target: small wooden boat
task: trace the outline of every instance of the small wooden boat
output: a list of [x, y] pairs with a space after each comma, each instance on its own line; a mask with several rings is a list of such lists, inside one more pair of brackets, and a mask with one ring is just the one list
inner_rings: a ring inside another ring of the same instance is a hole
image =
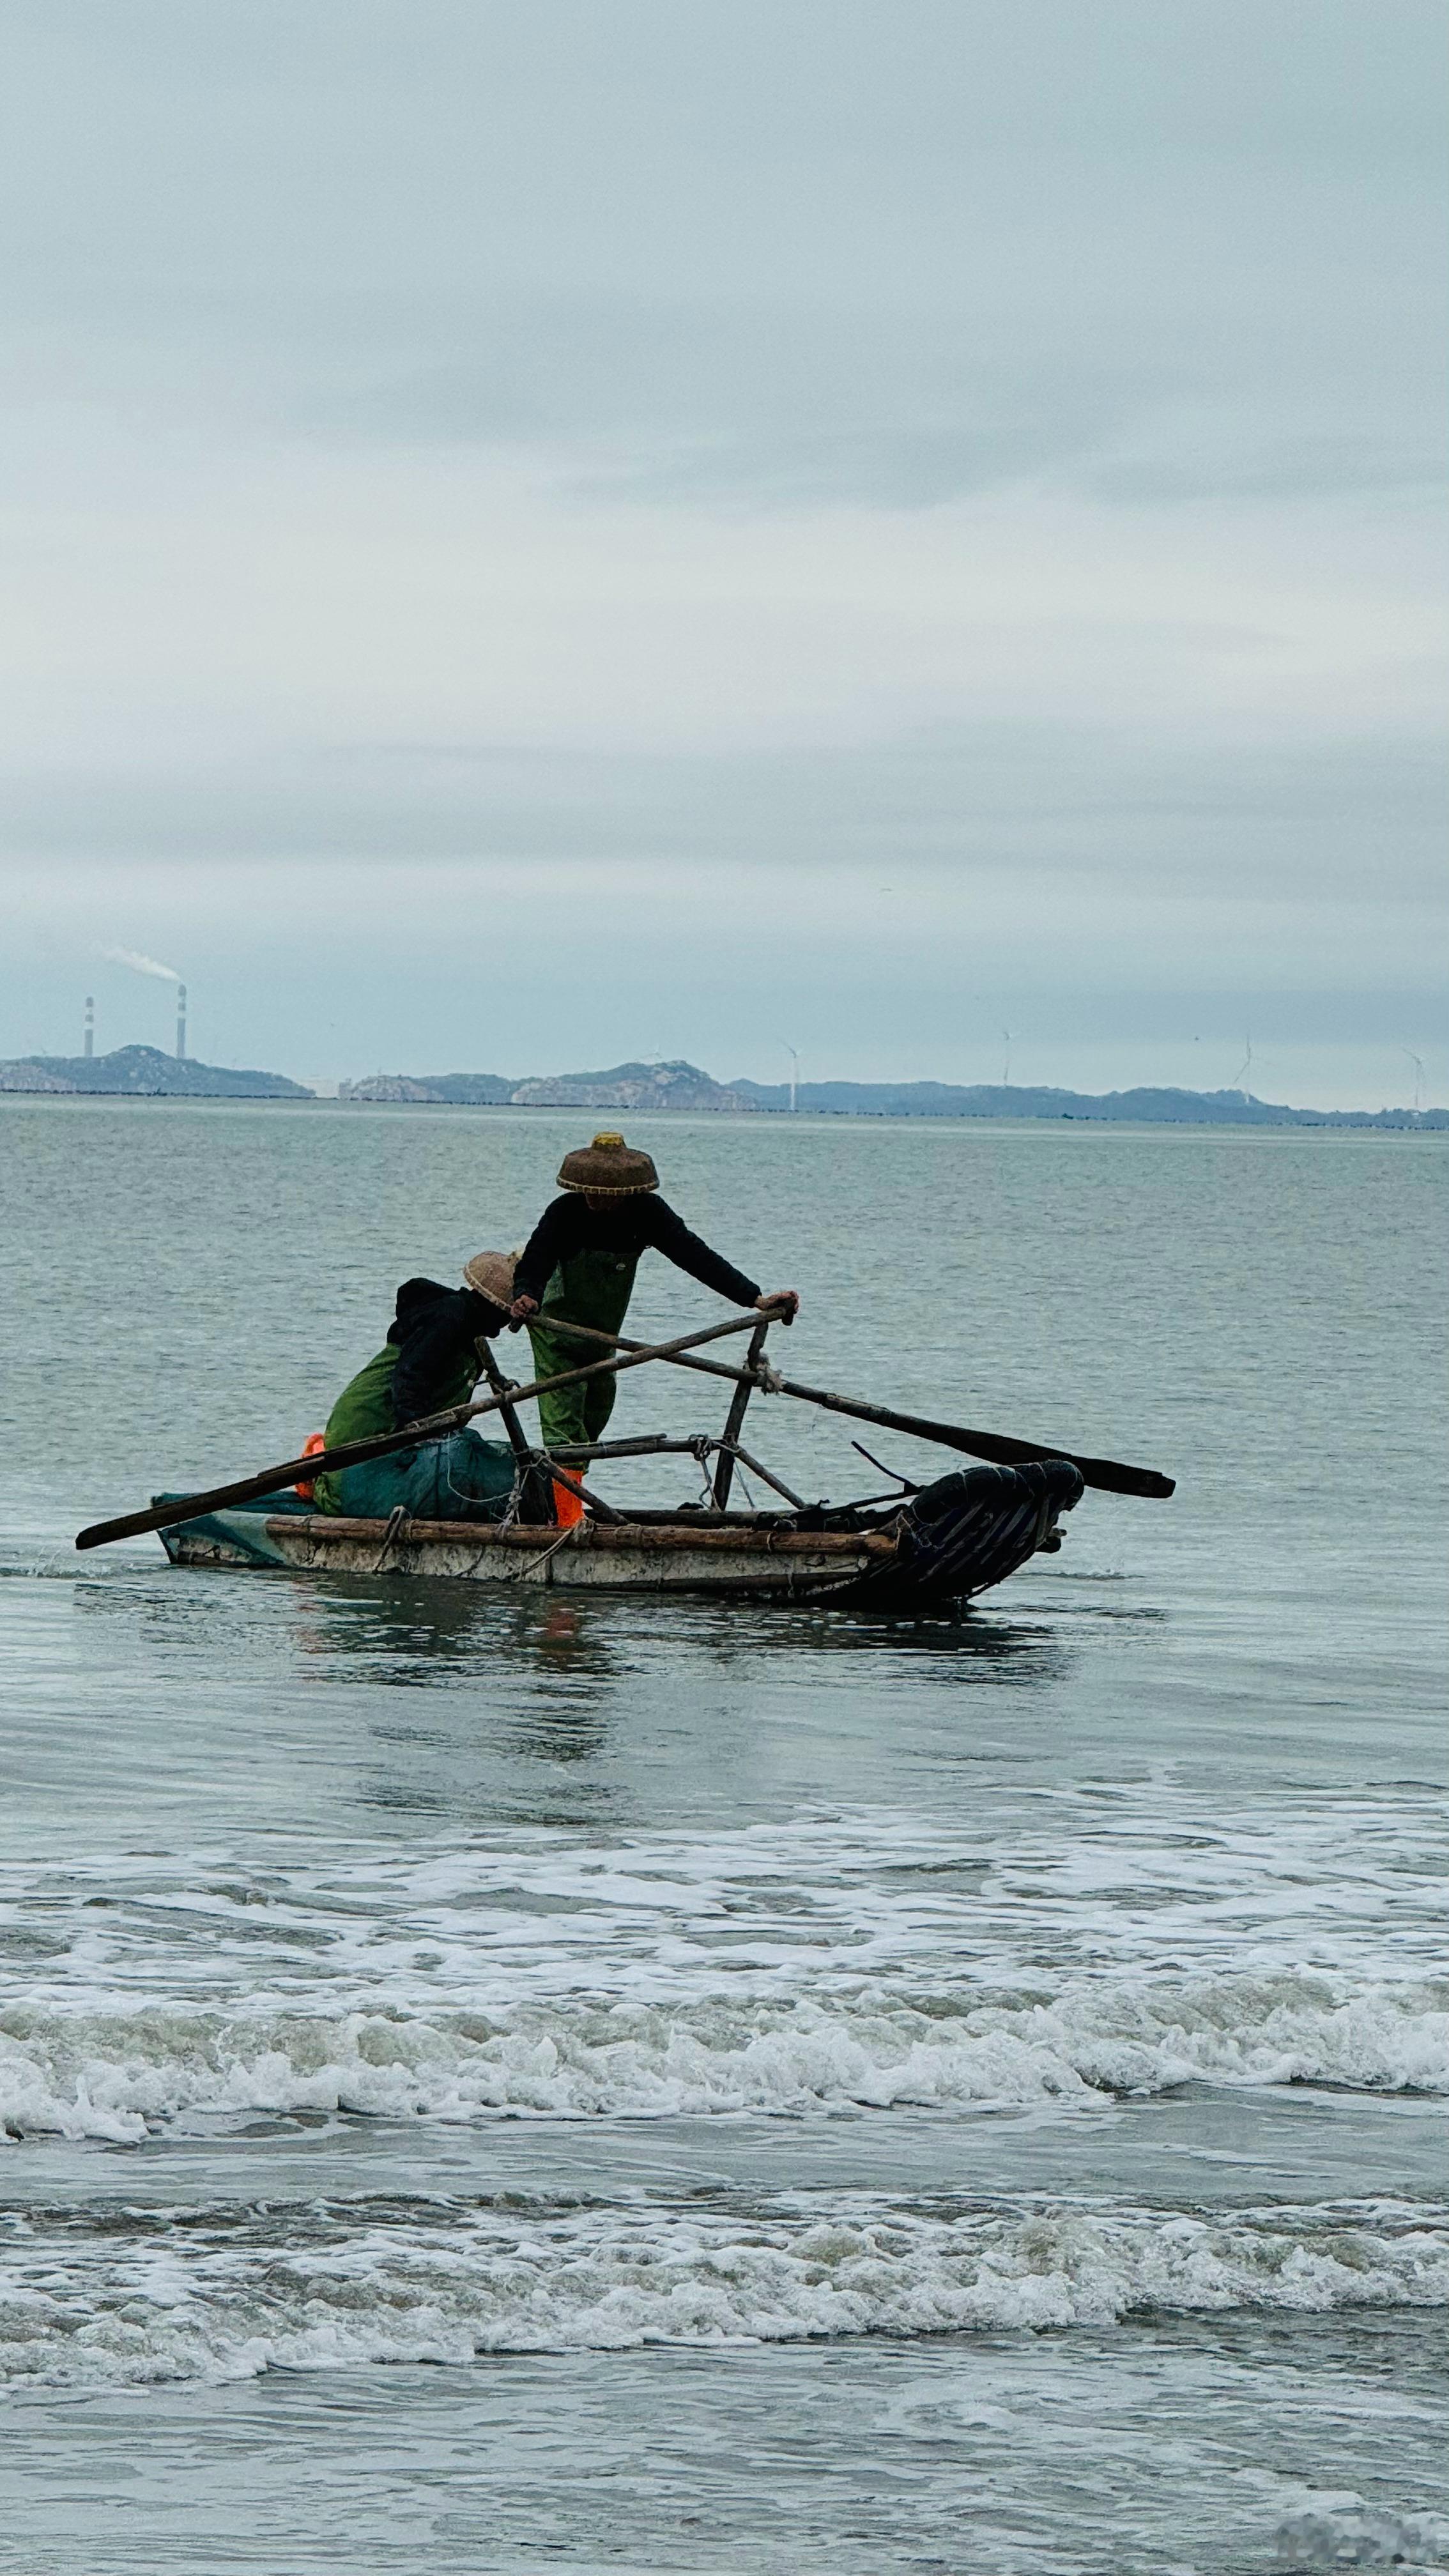
[[[1175, 1484], [1159, 1471], [921, 1417], [790, 1380], [765, 1365], [762, 1346], [774, 1315], [752, 1310], [696, 1333], [647, 1347], [571, 1323], [564, 1329], [610, 1354], [520, 1387], [506, 1381], [485, 1342], [478, 1349], [492, 1394], [397, 1429], [306, 1453], [208, 1490], [154, 1497], [149, 1508], [88, 1525], [75, 1538], [81, 1551], [158, 1530], [171, 1561], [184, 1566], [406, 1576], [573, 1591], [641, 1591], [757, 1600], [822, 1601], [892, 1617], [940, 1614], [998, 1584], [1036, 1553], [1060, 1547], [1059, 1521], [1087, 1487], [1165, 1499]], [[985, 1460], [930, 1483], [839, 1505], [808, 1504], [741, 1443], [745, 1406], [756, 1388]], [[511, 1487], [497, 1486], [499, 1518], [418, 1519], [399, 1505], [386, 1520], [318, 1511], [306, 1482], [456, 1435], [496, 1413], [512, 1449]], [[728, 1380], [734, 1389], [722, 1434], [660, 1435], [542, 1450], [525, 1436], [518, 1408], [560, 1388], [660, 1361]], [[599, 1460], [687, 1451], [701, 1469], [716, 1462], [702, 1502], [672, 1509], [616, 1509], [574, 1472]], [[730, 1510], [733, 1479], [747, 1470], [790, 1508]], [[752, 1336], [743, 1370], [699, 1358], [698, 1346], [744, 1330]], [[556, 1518], [542, 1520], [552, 1493]]]
[[574, 1592], [651, 1592], [768, 1601], [820, 1601], [887, 1616], [940, 1615], [1002, 1581], [1037, 1552], [1060, 1547], [1059, 1518], [1081, 1498], [1084, 1477], [1070, 1460], [1050, 1457], [1016, 1466], [979, 1465], [958, 1471], [891, 1503], [734, 1512], [698, 1507], [581, 1521], [568, 1528], [473, 1521], [363, 1520], [322, 1513], [290, 1493], [221, 1508], [162, 1530], [162, 1541], [173, 1564], [224, 1569], [275, 1569], [435, 1577], [499, 1587], [512, 1584]]

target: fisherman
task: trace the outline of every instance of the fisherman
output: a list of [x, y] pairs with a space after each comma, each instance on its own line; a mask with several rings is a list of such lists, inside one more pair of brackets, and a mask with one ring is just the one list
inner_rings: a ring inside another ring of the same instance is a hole
[[[546, 1208], [516, 1265], [511, 1318], [529, 1326], [536, 1377], [542, 1378], [577, 1367], [598, 1354], [597, 1348], [548, 1329], [553, 1316], [617, 1336], [623, 1327], [640, 1254], [650, 1247], [727, 1299], [791, 1323], [801, 1302], [793, 1289], [763, 1295], [759, 1286], [703, 1242], [660, 1197], [657, 1171], [649, 1154], [628, 1147], [622, 1135], [608, 1130], [595, 1136], [590, 1146], [566, 1154], [558, 1173], [562, 1193]], [[550, 1450], [599, 1440], [613, 1408], [617, 1378], [610, 1372], [539, 1397], [542, 1442]], [[561, 1519], [570, 1517], [564, 1489], [558, 1495]]]
[[[466, 1263], [463, 1288], [451, 1289], [426, 1277], [407, 1280], [397, 1291], [395, 1315], [383, 1347], [350, 1382], [335, 1403], [322, 1438], [326, 1448], [386, 1433], [468, 1402], [484, 1369], [484, 1346], [508, 1324], [516, 1254], [484, 1252]], [[316, 1507], [326, 1513], [385, 1520], [398, 1505], [420, 1520], [501, 1520], [513, 1490], [516, 1466], [510, 1445], [485, 1439], [468, 1425], [444, 1437], [318, 1476], [314, 1485]]]

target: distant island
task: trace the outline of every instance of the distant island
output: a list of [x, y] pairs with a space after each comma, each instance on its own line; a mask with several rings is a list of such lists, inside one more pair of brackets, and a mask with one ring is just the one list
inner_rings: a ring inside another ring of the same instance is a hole
[[[1385, 1129], [1449, 1127], [1449, 1110], [1318, 1111], [1265, 1102], [1237, 1089], [1207, 1093], [1168, 1087], [1142, 1087], [1098, 1096], [1051, 1087], [843, 1082], [799, 1083], [794, 1104], [800, 1112], [861, 1116], [1079, 1120], [1175, 1124], [1214, 1124]], [[728, 1114], [789, 1112], [792, 1097], [787, 1084], [763, 1085], [742, 1078], [724, 1085], [684, 1059], [654, 1064], [631, 1062], [602, 1070], [522, 1080], [491, 1074], [379, 1075], [338, 1087], [343, 1101], [595, 1109], [708, 1111]]]
[[132, 1045], [97, 1056], [27, 1058], [0, 1063], [0, 1091], [65, 1095], [268, 1099], [273, 1098], [312, 1099], [316, 1095], [304, 1086], [274, 1073], [211, 1066], [144, 1045]]
[[[1388, 1108], [1375, 1112], [1302, 1109], [1266, 1102], [1238, 1089], [1205, 1093], [1170, 1087], [1141, 1087], [1097, 1096], [1046, 1086], [839, 1082], [799, 1083], [793, 1103], [800, 1113], [901, 1118], [1001, 1119], [1388, 1130], [1449, 1129], [1449, 1109]], [[598, 1112], [672, 1111], [734, 1115], [789, 1113], [792, 1103], [788, 1084], [761, 1085], [744, 1078], [725, 1084], [683, 1059], [658, 1063], [629, 1062], [601, 1070], [523, 1078], [484, 1073], [381, 1074], [338, 1085], [342, 1103], [583, 1109]], [[209, 1066], [138, 1044], [95, 1057], [34, 1056], [0, 1063], [0, 1092], [61, 1095], [313, 1100], [315, 1092], [277, 1073]]]
[[741, 1114], [768, 1104], [745, 1095], [755, 1086], [726, 1086], [680, 1059], [670, 1063], [626, 1063], [603, 1071], [523, 1078], [484, 1074], [380, 1075], [339, 1086], [339, 1098], [356, 1102], [409, 1102], [527, 1107], [580, 1107], [623, 1110], [674, 1109]]

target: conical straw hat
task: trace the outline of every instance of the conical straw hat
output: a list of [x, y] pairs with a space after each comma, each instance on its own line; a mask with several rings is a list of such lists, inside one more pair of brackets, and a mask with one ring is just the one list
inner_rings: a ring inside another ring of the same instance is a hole
[[657, 1190], [659, 1186], [657, 1171], [651, 1157], [641, 1150], [629, 1148], [621, 1134], [607, 1130], [595, 1135], [590, 1146], [567, 1153], [559, 1169], [558, 1182], [562, 1188], [610, 1196], [625, 1195]]
[[464, 1267], [463, 1276], [467, 1285], [505, 1311], [511, 1306], [514, 1295], [513, 1281], [519, 1250], [510, 1252], [486, 1251], [471, 1258]]

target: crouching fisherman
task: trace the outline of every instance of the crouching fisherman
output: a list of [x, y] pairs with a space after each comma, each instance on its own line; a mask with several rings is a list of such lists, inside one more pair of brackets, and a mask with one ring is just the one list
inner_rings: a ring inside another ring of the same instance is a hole
[[[482, 1253], [467, 1263], [462, 1288], [453, 1290], [427, 1278], [408, 1280], [397, 1291], [396, 1312], [384, 1345], [341, 1393], [325, 1426], [326, 1448], [386, 1433], [469, 1402], [484, 1368], [483, 1346], [505, 1326], [513, 1293], [514, 1255]], [[515, 1461], [509, 1444], [485, 1439], [468, 1425], [446, 1436], [316, 1477], [315, 1504], [323, 1513], [386, 1520], [397, 1507], [422, 1520], [501, 1520], [514, 1485]]]

